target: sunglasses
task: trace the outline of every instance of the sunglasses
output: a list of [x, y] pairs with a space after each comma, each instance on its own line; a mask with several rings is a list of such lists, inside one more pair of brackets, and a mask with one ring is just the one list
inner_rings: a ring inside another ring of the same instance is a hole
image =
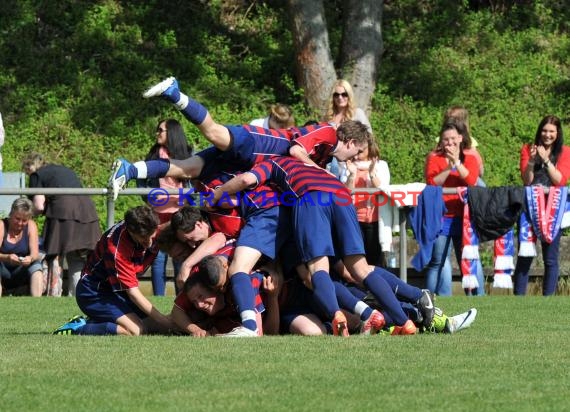
[[337, 98], [341, 96], [345, 98], [349, 97], [347, 92], [340, 93], [334, 92], [333, 94], [333, 98]]
[[156, 133], [160, 133], [167, 132], [167, 129], [163, 129], [159, 127], [159, 128], [156, 129]]

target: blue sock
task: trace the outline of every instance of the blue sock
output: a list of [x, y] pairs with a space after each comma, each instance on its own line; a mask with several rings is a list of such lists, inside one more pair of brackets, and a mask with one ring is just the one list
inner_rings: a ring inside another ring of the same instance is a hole
[[230, 279], [232, 290], [232, 294], [240, 316], [243, 326], [253, 331], [257, 330], [255, 306], [255, 294], [251, 283], [250, 276], [243, 272], [236, 272]]
[[405, 301], [410, 303], [414, 303], [418, 301], [421, 297], [422, 293], [421, 289], [411, 285], [403, 281], [392, 273], [380, 267], [375, 267], [373, 273], [376, 273], [382, 277], [389, 285], [397, 296]]
[[402, 308], [408, 317], [410, 319], [415, 323], [421, 322], [419, 320], [424, 318], [420, 316], [419, 311], [413, 304], [405, 302], [401, 303]]
[[382, 308], [384, 312], [388, 314], [394, 321], [397, 326], [402, 326], [408, 319], [389, 284], [383, 279], [381, 275], [373, 271], [365, 278], [363, 282], [366, 287], [374, 296]]
[[142, 161], [138, 161], [134, 163], [127, 166], [126, 171], [127, 180], [137, 179], [158, 178], [165, 177], [167, 174], [170, 167], [170, 159], [158, 159], [156, 160]]
[[147, 178], [158, 178], [165, 177], [170, 167], [170, 163], [169, 159], [158, 159], [156, 160], [145, 161], [147, 172]]
[[87, 322], [84, 326], [77, 330], [77, 335], [100, 335], [98, 336], [107, 335], [117, 335], [117, 324], [110, 322]]
[[382, 313], [384, 317], [385, 323], [385, 327], [393, 326], [394, 325], [394, 321], [393, 320], [387, 313], [383, 312]]
[[362, 320], [367, 320], [372, 313], [372, 309], [367, 305], [363, 302], [358, 299], [347, 287], [339, 282], [333, 281], [335, 288], [336, 296], [340, 307], [354, 313], [358, 314]]
[[185, 116], [184, 117], [196, 125], [200, 125], [204, 120], [208, 112], [206, 108], [202, 105], [196, 101], [189, 97], [188, 97], [188, 102], [185, 108], [181, 109], [181, 113]]
[[313, 288], [313, 295], [318, 304], [322, 307], [326, 314], [327, 318], [332, 319], [335, 313], [340, 310], [335, 291], [335, 287], [329, 274], [325, 271], [316, 271], [312, 276], [311, 281]]

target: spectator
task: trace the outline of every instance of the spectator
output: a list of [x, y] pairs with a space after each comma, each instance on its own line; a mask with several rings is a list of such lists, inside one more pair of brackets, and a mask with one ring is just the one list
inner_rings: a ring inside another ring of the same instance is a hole
[[[357, 188], [379, 188], [390, 184], [390, 175], [388, 166], [386, 162], [380, 159], [379, 149], [375, 141], [369, 140], [368, 147], [361, 153], [357, 154], [354, 161], [350, 160], [346, 160], [347, 178], [345, 183], [349, 189], [353, 190]], [[364, 241], [367, 262], [371, 265], [381, 265], [382, 252], [379, 239], [378, 207], [375, 205], [370, 196], [359, 196], [357, 193], [353, 198], [357, 212], [357, 216], [362, 233]]]
[[127, 335], [136, 336], [149, 333], [170, 333], [174, 326], [169, 317], [163, 314], [142, 294], [137, 277], [146, 271], [156, 256], [158, 250], [156, 238], [159, 221], [157, 214], [147, 205], [130, 209], [125, 213], [124, 220], [116, 224], [103, 234], [83, 269], [81, 278], [77, 286], [76, 300], [79, 307], [88, 318], [78, 315], [57, 329], [53, 334], [66, 335]]
[[[425, 172], [427, 184], [448, 187], [473, 186], [477, 181], [479, 170], [477, 159], [473, 156], [464, 152], [466, 131], [464, 125], [454, 119], [450, 119], [442, 125], [437, 153], [427, 157]], [[449, 253], [450, 241], [453, 241], [458, 262], [461, 262], [463, 203], [457, 194], [444, 195], [444, 200], [447, 212], [444, 216], [442, 224], [442, 231], [435, 241], [432, 253], [432, 257], [426, 269], [427, 289], [439, 295], [451, 295], [451, 271], [443, 271], [445, 260]], [[477, 293], [477, 291], [471, 291], [468, 293]], [[479, 284], [480, 289], [484, 286]]]
[[[93, 201], [88, 196], [66, 195], [33, 195], [33, 201], [36, 213], [45, 214], [46, 218], [43, 230], [44, 248], [48, 265], [48, 276], [47, 295], [52, 296], [62, 296], [62, 262], [66, 258], [68, 269], [68, 295], [74, 296], [77, 283], [88, 253], [93, 250], [101, 234], [99, 221]], [[23, 160], [23, 170], [29, 177], [29, 188], [82, 188], [81, 183], [75, 172], [65, 166], [46, 163], [43, 156], [32, 151]]]
[[346, 121], [351, 120], [355, 120], [359, 121], [367, 127], [369, 132], [371, 132], [371, 126], [368, 118], [365, 113], [361, 108], [355, 107], [354, 94], [352, 87], [349, 82], [343, 79], [338, 79], [334, 85], [331, 94], [331, 98], [324, 119], [325, 121], [333, 123], [337, 126]]
[[[540, 185], [548, 187], [559, 186], [566, 186], [570, 171], [570, 148], [564, 145], [562, 125], [558, 117], [550, 115], [543, 118], [539, 124], [533, 144], [527, 144], [523, 145], [520, 156], [520, 169], [523, 182], [525, 186]], [[541, 239], [541, 244], [544, 264], [543, 295], [551, 295], [555, 293], [559, 276], [559, 253], [560, 239], [562, 231], [558, 231], [551, 244]], [[516, 263], [514, 275], [514, 295], [526, 295], [529, 271], [534, 257], [519, 256]]]
[[[188, 145], [186, 136], [182, 127], [178, 121], [174, 119], [159, 120], [156, 131], [156, 142], [150, 150], [145, 160], [168, 159], [186, 159], [192, 155], [192, 148]], [[168, 257], [166, 253], [159, 251], [151, 267], [151, 275], [153, 294], [157, 296], [164, 296], [166, 288], [166, 269]], [[173, 214], [180, 208], [178, 195], [160, 195], [153, 199], [151, 205], [158, 214], [161, 225], [169, 221]], [[169, 177], [164, 177], [153, 179], [139, 179], [136, 184], [140, 187], [149, 187], [169, 189], [179, 189], [187, 186], [186, 180]], [[173, 262], [174, 272], [176, 278], [180, 269], [180, 265]]]
[[12, 204], [8, 218], [3, 219], [0, 224], [0, 237], [1, 241], [0, 250], [0, 274], [1, 278], [0, 289], [0, 297], [2, 293], [2, 284], [8, 289], [13, 289], [23, 286], [29, 287], [30, 296], [39, 297], [43, 292], [43, 268], [39, 256], [39, 238], [37, 224], [32, 220], [33, 212], [33, 204], [28, 198], [18, 198]]
[[268, 117], [256, 119], [250, 122], [250, 125], [261, 127], [267, 129], [287, 129], [294, 126], [295, 122], [292, 110], [289, 106], [281, 103], [278, 103], [271, 105]]
[[[482, 187], [486, 186], [482, 178], [484, 171], [483, 159], [476, 148], [478, 144], [471, 134], [469, 123], [469, 115], [467, 110], [462, 106], [451, 106], [445, 111], [443, 119], [443, 125], [451, 119], [456, 122], [462, 124], [465, 130], [465, 135], [463, 140], [464, 144], [463, 152], [476, 158], [478, 164], [479, 172], [476, 185]], [[445, 258], [440, 277], [442, 279], [452, 279], [452, 266], [450, 258], [450, 249]], [[481, 287], [477, 288], [476, 295], [485, 295], [484, 284], [484, 274], [480, 259], [477, 262], [477, 278]], [[426, 168], [428, 163], [429, 158], [440, 153], [440, 138], [436, 137], [436, 148], [428, 154], [426, 161]], [[455, 244], [454, 248], [456, 255], [461, 251], [455, 249]]]

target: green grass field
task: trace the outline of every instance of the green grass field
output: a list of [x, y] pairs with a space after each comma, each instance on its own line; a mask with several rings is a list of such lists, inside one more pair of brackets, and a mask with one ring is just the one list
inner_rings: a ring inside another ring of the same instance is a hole
[[[570, 329], [569, 325], [570, 301], [568, 297], [535, 297], [491, 296], [479, 298], [458, 297], [438, 299], [437, 304], [448, 313], [455, 313], [475, 306], [480, 313], [471, 328], [454, 335], [419, 335], [410, 337], [354, 336], [347, 339], [331, 337], [267, 337], [259, 339], [233, 339], [148, 336], [136, 338], [112, 337], [52, 336], [51, 331], [78, 311], [73, 298], [0, 298], [0, 410], [5, 411], [174, 411], [233, 410], [254, 411], [414, 411], [518, 411], [569, 410]], [[152, 298], [159, 308], [169, 310], [172, 298]]]

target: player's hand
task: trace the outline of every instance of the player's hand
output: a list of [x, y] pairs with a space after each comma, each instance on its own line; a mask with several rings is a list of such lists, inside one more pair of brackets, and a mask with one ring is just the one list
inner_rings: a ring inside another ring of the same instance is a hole
[[274, 297], [278, 295], [281, 287], [281, 285], [278, 277], [271, 276], [264, 277], [263, 280], [263, 288], [267, 293], [270, 296]]

